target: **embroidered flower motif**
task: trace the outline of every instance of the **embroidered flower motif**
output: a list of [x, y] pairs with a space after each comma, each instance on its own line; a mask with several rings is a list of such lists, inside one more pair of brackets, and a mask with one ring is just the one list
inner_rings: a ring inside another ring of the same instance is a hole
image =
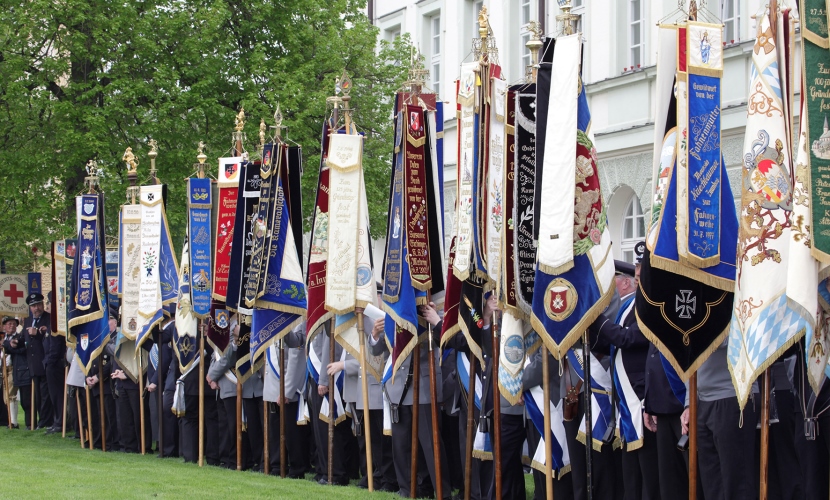
[[592, 242], [596, 245], [600, 244], [602, 233], [601, 235], [601, 231], [597, 228], [592, 228], [589, 233], [589, 236]]

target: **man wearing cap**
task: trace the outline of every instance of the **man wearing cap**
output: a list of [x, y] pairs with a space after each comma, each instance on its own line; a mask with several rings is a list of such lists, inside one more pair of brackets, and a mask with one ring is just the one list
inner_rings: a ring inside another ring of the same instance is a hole
[[[63, 416], [62, 411], [65, 394], [66, 338], [51, 331], [51, 320], [50, 313], [44, 311], [43, 297], [37, 293], [31, 295], [37, 295], [40, 301], [30, 306], [31, 316], [37, 316], [41, 319], [37, 322], [38, 327], [41, 325], [45, 326], [43, 342], [45, 374], [49, 397], [54, 416], [51, 427], [46, 434], [62, 431]], [[43, 393], [44, 398], [47, 393]]]
[[2, 331], [0, 331], [0, 355], [4, 358], [0, 364], [0, 369], [4, 370], [0, 377], [2, 380], [2, 396], [0, 399], [0, 424], [8, 426], [10, 423], [12, 428], [18, 428], [17, 413], [18, 415], [18, 400], [17, 395], [18, 391], [14, 384], [12, 357], [3, 347], [3, 342], [16, 334], [16, 330], [19, 324], [17, 319], [11, 316], [5, 316], [2, 320]]
[[16, 328], [18, 325], [18, 319], [7, 317], [4, 320], [4, 329], [8, 329], [3, 345], [5, 353], [10, 356], [12, 364], [13, 382], [14, 386], [18, 391], [20, 401], [24, 411], [24, 428], [28, 428], [32, 419], [31, 412], [33, 408], [32, 401], [32, 379], [29, 365], [26, 345], [25, 340], [25, 331], [20, 333], [16, 333]]
[[[50, 433], [55, 432], [55, 418], [49, 388], [46, 369], [47, 354], [51, 354], [51, 321], [48, 313], [44, 312], [43, 295], [38, 293], [32, 293], [27, 297], [26, 302], [29, 307], [30, 316], [24, 320], [23, 333], [30, 374], [35, 391], [34, 402], [38, 414], [37, 429], [48, 428]], [[59, 392], [63, 393], [63, 383], [62, 378], [63, 366], [61, 366], [61, 378]], [[60, 358], [62, 362], [65, 352], [61, 350]], [[56, 343], [60, 346], [60, 340]], [[65, 351], [65, 339], [63, 345]]]
[[621, 261], [615, 261], [616, 272], [615, 283], [622, 304], [614, 318], [603, 313], [589, 328], [592, 344], [592, 350], [606, 354], [613, 352], [613, 368], [612, 373], [615, 385], [615, 394], [620, 413], [619, 432], [624, 445], [622, 457], [622, 477], [626, 499], [660, 499], [658, 474], [654, 465], [657, 461], [656, 434], [644, 423], [645, 369], [650, 343], [639, 329], [634, 310], [634, 305], [639, 276], [639, 263], [635, 265]]

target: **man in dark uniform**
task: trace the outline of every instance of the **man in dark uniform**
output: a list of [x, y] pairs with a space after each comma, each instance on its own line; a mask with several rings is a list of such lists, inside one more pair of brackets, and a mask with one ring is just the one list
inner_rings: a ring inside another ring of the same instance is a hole
[[117, 323], [111, 319], [109, 323], [113, 337], [98, 357], [93, 360], [86, 378], [86, 383], [90, 388], [92, 418], [93, 440], [94, 448], [102, 449], [100, 398], [103, 398], [104, 413], [104, 429], [106, 433], [106, 451], [122, 451], [120, 436], [118, 431], [117, 412], [114, 396], [112, 374], [114, 367], [113, 358], [110, 353], [115, 342], [114, 330]]
[[[63, 412], [65, 392], [66, 360], [66, 340], [64, 336], [51, 331], [51, 323], [50, 312], [41, 312], [42, 316], [37, 325], [44, 324], [47, 329], [43, 340], [45, 373], [50, 401], [54, 416], [52, 427], [48, 430], [47, 434], [61, 431], [64, 417]], [[42, 300], [37, 309], [41, 311], [44, 309]], [[33, 316], [36, 311], [32, 310]]]
[[[30, 316], [24, 320], [23, 335], [29, 367], [29, 372], [35, 388], [35, 399], [34, 404], [37, 409], [38, 418], [37, 429], [50, 428], [50, 433], [55, 431], [55, 419], [47, 379], [46, 365], [47, 353], [51, 353], [51, 325], [49, 314], [44, 312], [43, 302], [44, 298], [42, 294], [34, 293], [27, 297], [26, 302], [30, 310]], [[63, 365], [61, 365], [60, 391], [61, 395], [63, 391]], [[60, 337], [56, 337], [59, 346], [62, 340], [65, 351], [65, 340]], [[59, 362], [63, 360], [65, 352], [61, 351]]]
[[[145, 416], [149, 419], [149, 402], [139, 394], [139, 385], [134, 377], [144, 377], [144, 374], [130, 374], [119, 364], [114, 352], [109, 352], [115, 364], [111, 375], [114, 380], [116, 395], [116, 408], [119, 433], [123, 450], [128, 453], [138, 453], [141, 449], [141, 439], [145, 440], [145, 450], [152, 450], [151, 427], [146, 421], [144, 436], [141, 436], [140, 414], [141, 410], [140, 405], [144, 405]], [[117, 310], [110, 308], [110, 327], [113, 332], [119, 323]], [[143, 347], [147, 349], [150, 343], [146, 342]]]
[[[29, 368], [28, 355], [25, 342], [25, 334], [15, 332], [7, 335], [3, 344], [6, 354], [10, 355], [13, 367], [13, 382], [14, 386], [18, 391], [20, 403], [24, 412], [23, 427], [34, 430], [32, 425], [32, 411], [34, 408], [32, 404], [32, 379]], [[10, 325], [8, 316], [5, 323]], [[17, 318], [12, 320], [17, 322]]]
[[[199, 367], [195, 363], [192, 369], [184, 376], [185, 414], [180, 420], [181, 444], [181, 451], [185, 462], [197, 462], [199, 449]], [[201, 382], [204, 386], [204, 444], [205, 462], [209, 465], [219, 465], [221, 452], [218, 423], [218, 414], [216, 390], [212, 389], [205, 378]], [[206, 352], [199, 362], [209, 362], [213, 352], [210, 346], [206, 344]]]
[[[640, 331], [634, 311], [634, 300], [639, 274], [639, 267], [622, 261], [615, 261], [616, 271], [616, 285], [622, 304], [615, 319], [603, 314], [589, 328], [592, 344], [592, 349], [608, 355], [611, 346], [616, 348], [612, 362], [616, 365], [613, 372], [616, 385], [624, 389], [622, 394], [617, 389], [616, 396], [618, 405], [625, 403], [631, 417], [631, 426], [636, 428], [642, 417], [642, 401], [645, 396], [645, 369], [650, 343]], [[643, 436], [636, 442], [624, 443], [625, 449], [622, 455], [622, 479], [624, 487], [625, 500], [654, 499], [660, 498], [658, 474], [653, 466], [657, 461], [656, 434], [651, 430], [642, 426], [635, 432]], [[633, 392], [626, 399], [625, 388], [630, 388]]]
[[[163, 458], [179, 457], [179, 435], [177, 418], [172, 412], [173, 397], [175, 388], [177, 363], [172, 362], [175, 357], [172, 346], [172, 333], [174, 321], [170, 318], [164, 326], [153, 336], [158, 340], [160, 365], [156, 370], [150, 371], [149, 378], [148, 391], [154, 394], [157, 390], [162, 390], [162, 408], [158, 408], [162, 415], [162, 427], [159, 439], [163, 446]], [[160, 379], [164, 387], [159, 387]]]
[[0, 356], [2, 356], [2, 363], [0, 363], [0, 368], [3, 372], [0, 376], [1, 381], [0, 386], [0, 426], [11, 426], [11, 428], [19, 428], [17, 422], [18, 400], [16, 396], [17, 392], [17, 388], [13, 386], [13, 368], [10, 355], [3, 346], [5, 340], [9, 339], [16, 334], [16, 330], [19, 324], [17, 319], [11, 316], [4, 316], [2, 322], [2, 331], [0, 331]]

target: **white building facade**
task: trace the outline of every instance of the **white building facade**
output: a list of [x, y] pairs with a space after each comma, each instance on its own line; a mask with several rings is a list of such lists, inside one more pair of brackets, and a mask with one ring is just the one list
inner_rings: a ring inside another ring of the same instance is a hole
[[[633, 245], [644, 238], [651, 200], [651, 192], [658, 23], [680, 19], [677, 0], [572, 0], [574, 14], [579, 16], [577, 26], [585, 37], [583, 78], [588, 96], [604, 195], [609, 207], [609, 224], [613, 237], [615, 258], [633, 261]], [[477, 17], [482, 5], [487, 7], [505, 78], [510, 83], [520, 83], [531, 58], [525, 44], [529, 38], [528, 23], [541, 20], [546, 36], [555, 36], [560, 30], [555, 17], [561, 13], [557, 0], [371, 0], [373, 23], [380, 28], [380, 37], [390, 41], [406, 32], [425, 58], [425, 64], [430, 73], [428, 84], [451, 109], [455, 109], [455, 80], [459, 77], [461, 63], [472, 61], [472, 39], [478, 35]], [[722, 147], [734, 195], [739, 198], [740, 172], [752, 51], [756, 27], [754, 16], [766, 4], [760, 0], [698, 0], [698, 6], [724, 22], [724, 72], [722, 88]], [[445, 113], [445, 198], [447, 234], [452, 234], [452, 212], [455, 200], [456, 128], [454, 113]], [[794, 55], [796, 76], [800, 71], [800, 53]], [[795, 77], [793, 86], [798, 94], [801, 78]]]

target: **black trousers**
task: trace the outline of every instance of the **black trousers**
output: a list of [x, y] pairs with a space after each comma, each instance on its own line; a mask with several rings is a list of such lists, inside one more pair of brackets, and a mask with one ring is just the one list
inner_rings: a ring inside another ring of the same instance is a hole
[[[198, 462], [199, 444], [199, 395], [185, 395], [185, 404], [186, 412], [184, 416], [180, 418], [180, 429], [181, 435], [180, 439], [181, 451], [184, 461], [194, 463]], [[205, 462], [209, 465], [219, 465], [221, 454], [221, 440], [219, 435], [218, 410], [215, 395], [206, 390], [204, 401], [204, 444]]]
[[[398, 486], [394, 468], [392, 453], [392, 438], [383, 434], [383, 410], [369, 410], [369, 429], [371, 434], [372, 458], [374, 488], [392, 491], [398, 491]], [[366, 458], [365, 443], [363, 419], [363, 409], [356, 410], [361, 434], [357, 438], [360, 451], [360, 457], [361, 471], [363, 476], [360, 482], [361, 486], [368, 486], [368, 481], [365, 470]]]
[[251, 398], [243, 398], [243, 407], [246, 419], [246, 428], [247, 440], [250, 452], [246, 457], [244, 469], [252, 469], [258, 472], [263, 472], [264, 457], [263, 453], [264, 447], [263, 422], [263, 405], [262, 396]]
[[442, 412], [440, 417], [442, 422], [442, 440], [445, 445], [445, 449], [447, 457], [451, 487], [454, 491], [457, 490], [463, 491], [464, 477], [464, 470], [461, 457], [460, 447], [455, 445], [460, 442], [459, 431], [459, 412], [452, 416]]
[[659, 476], [654, 464], [658, 464], [657, 443], [657, 434], [645, 428], [644, 429], [643, 445], [638, 449], [630, 451], [623, 450], [621, 453], [622, 479], [624, 490], [624, 499], [629, 500], [660, 500], [660, 492]]
[[[816, 440], [807, 440], [805, 436], [803, 414], [797, 404], [796, 417], [797, 429], [794, 435], [795, 444], [799, 458], [800, 478], [803, 485], [805, 499], [822, 499], [830, 497], [830, 491], [828, 487], [827, 472], [830, 465], [830, 411], [825, 411], [817, 418]], [[823, 409], [817, 406], [817, 413]], [[807, 392], [811, 392], [808, 387]]]
[[269, 418], [268, 422], [269, 438], [269, 472], [273, 475], [280, 475], [280, 419], [285, 417], [285, 439], [288, 477], [295, 478], [301, 478], [311, 470], [309, 448], [307, 444], [309, 440], [311, 432], [308, 425], [297, 425], [296, 417], [299, 404], [295, 402], [286, 402], [284, 409], [279, 405], [273, 402], [269, 403]]
[[63, 405], [65, 394], [65, 389], [64, 385], [65, 379], [65, 370], [63, 364], [61, 363], [55, 366], [47, 366], [45, 370], [49, 396], [51, 406], [53, 410], [53, 419], [52, 426], [57, 429], [62, 428], [63, 418]]
[[[573, 498], [572, 474], [568, 473], [561, 477], [553, 477], [554, 499], [563, 498], [568, 499]], [[534, 500], [544, 500], [546, 497], [546, 479], [544, 471], [533, 468], [534, 486]], [[528, 419], [526, 430], [527, 430], [528, 452], [531, 456], [534, 454], [541, 441], [541, 435], [532, 422]]]
[[[221, 400], [221, 407], [224, 411], [225, 429], [222, 448], [222, 461], [226, 467], [235, 470], [237, 466], [237, 431], [236, 408], [237, 397], [233, 396]], [[247, 431], [242, 431], [242, 447], [241, 454], [243, 471], [250, 468], [250, 460], [251, 452]], [[262, 442], [262, 437], [260, 434], [260, 442]]]
[[35, 419], [35, 427], [51, 427], [53, 419], [51, 402], [49, 398], [48, 386], [45, 377], [33, 377], [35, 389], [35, 395], [34, 408], [32, 405], [32, 383], [18, 386], [19, 392], [19, 398], [24, 414], [24, 419], [19, 421], [21, 427], [31, 428], [32, 412], [34, 409]]
[[[431, 406], [427, 404], [418, 404], [418, 441], [420, 445], [418, 452], [418, 460], [417, 497], [433, 496], [436, 491], [436, 480], [433, 447], [433, 432], [431, 420]], [[398, 409], [399, 418], [397, 423], [392, 422], [393, 460], [400, 493], [408, 498], [410, 492], [411, 467], [412, 421], [413, 407], [400, 405]], [[442, 490], [444, 498], [451, 498], [449, 475], [443, 471], [448, 471], [446, 455], [440, 437], [440, 429], [436, 429], [439, 439], [440, 455], [442, 475]]]
[[[580, 393], [578, 413], [571, 421], [565, 421], [564, 424], [571, 463], [571, 473], [575, 499], [580, 500], [587, 498], [586, 469], [586, 446], [577, 440], [578, 430], [584, 414], [583, 408], [584, 398]], [[610, 446], [604, 445], [599, 452], [593, 449], [591, 453], [592, 459], [592, 475], [593, 499], [611, 500], [615, 498], [616, 492], [622, 485], [616, 485], [616, 469], [613, 452]], [[596, 436], [600, 440], [603, 436]]]
[[172, 409], [174, 395], [174, 391], [164, 391], [163, 394], [161, 412], [161, 423], [162, 427], [160, 431], [161, 437], [161, 445], [163, 453], [163, 457], [167, 458], [180, 456], [179, 441], [179, 425], [177, 417], [173, 414]]
[[753, 401], [749, 401], [743, 412], [743, 425], [739, 426], [741, 414], [736, 397], [731, 397], [713, 401], [699, 401], [697, 418], [698, 432], [697, 441], [700, 478], [705, 500], [751, 500], [758, 496], [758, 468], [751, 457], [755, 456], [755, 435], [757, 416]]
[[[502, 414], [500, 421], [501, 456], [502, 494], [502, 499], [526, 498], [524, 478], [524, 470], [522, 462], [522, 449], [526, 436], [525, 424], [523, 415], [514, 415]], [[495, 473], [490, 478], [489, 498], [496, 498], [495, 479]], [[490, 439], [494, 442], [493, 434], [491, 432]]]
[[682, 435], [680, 420], [681, 413], [676, 414], [656, 415], [657, 421], [656, 443], [657, 453], [657, 466], [660, 494], [663, 499], [672, 498], [688, 498], [688, 466], [688, 451], [682, 452], [677, 448], [677, 444]]
[[90, 401], [92, 417], [92, 424], [93, 444], [95, 449], [102, 449], [102, 445], [104, 444], [103, 437], [105, 437], [106, 451], [110, 452], [119, 450], [121, 447], [120, 436], [118, 431], [117, 416], [115, 400], [111, 392], [104, 394], [104, 424], [105, 436], [102, 436], [101, 429], [100, 392], [97, 396], [90, 391], [91, 396]]
[[[321, 475], [320, 479], [327, 479], [328, 463], [328, 423], [319, 417], [323, 399], [317, 392], [317, 385], [311, 378], [309, 382], [310, 389], [311, 417], [317, 452], [317, 469]], [[344, 420], [340, 424], [335, 425], [333, 446], [332, 483], [342, 485], [348, 484], [349, 480], [348, 471], [344, 462], [347, 441], [352, 434], [348, 422]]]
[[130, 453], [139, 453], [141, 450], [141, 410], [140, 405], [143, 403], [145, 407], [145, 431], [144, 435], [145, 451], [152, 451], [151, 431], [148, 419], [150, 418], [149, 405], [146, 399], [142, 401], [138, 390], [130, 390], [120, 389], [116, 401], [116, 411], [121, 444], [125, 452]]
[[[805, 498], [803, 484], [801, 478], [800, 456], [796, 451], [797, 432], [803, 434], [803, 421], [796, 412], [796, 400], [791, 390], [779, 390], [774, 392], [774, 400], [778, 415], [778, 422], [769, 425], [768, 498], [772, 500], [792, 500]], [[757, 453], [760, 461], [760, 445]], [[760, 429], [757, 438], [760, 444]]]

